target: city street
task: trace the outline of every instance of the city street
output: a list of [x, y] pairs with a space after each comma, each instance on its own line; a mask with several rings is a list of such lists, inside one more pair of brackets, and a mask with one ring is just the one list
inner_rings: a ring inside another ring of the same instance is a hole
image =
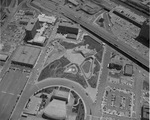
[[17, 102], [18, 98], [19, 98], [22, 91], [28, 79], [27, 77], [27, 73], [23, 73], [22, 71], [16, 70], [10, 70], [8, 71], [7, 71], [5, 75], [0, 84], [0, 120], [8, 120], [8, 119], [10, 116], [12, 111], [15, 106], [15, 105]]

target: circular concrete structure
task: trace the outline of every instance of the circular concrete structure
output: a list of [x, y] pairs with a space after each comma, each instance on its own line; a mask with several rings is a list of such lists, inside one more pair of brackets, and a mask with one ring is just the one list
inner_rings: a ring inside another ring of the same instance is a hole
[[19, 118], [23, 110], [26, 103], [31, 96], [38, 91], [44, 88], [46, 88], [52, 86], [63, 86], [68, 88], [76, 92], [79, 97], [80, 97], [83, 102], [83, 103], [85, 110], [85, 120], [88, 114], [89, 115], [90, 115], [92, 111], [92, 103], [93, 103], [91, 98], [88, 96], [87, 95], [83, 87], [79, 84], [71, 80], [63, 78], [48, 78], [46, 79], [45, 79], [39, 82], [34, 84], [32, 83], [28, 83], [28, 86], [27, 84], [26, 89], [22, 95], [22, 96], [17, 105], [13, 115], [12, 118], [12, 120], [15, 120]]

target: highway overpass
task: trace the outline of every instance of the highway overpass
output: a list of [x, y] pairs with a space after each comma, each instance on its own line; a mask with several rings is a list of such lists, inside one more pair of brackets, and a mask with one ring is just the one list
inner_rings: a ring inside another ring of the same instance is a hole
[[124, 44], [120, 42], [122, 41], [117, 40], [118, 38], [104, 30], [105, 29], [99, 28], [97, 28], [90, 24], [88, 22], [85, 18], [83, 18], [77, 14], [76, 14], [71, 10], [68, 8], [64, 6], [61, 6], [60, 8], [60, 12], [66, 17], [74, 21], [90, 31], [91, 32], [95, 34], [101, 38], [105, 40], [106, 43], [108, 43], [118, 49], [122, 51], [128, 55], [132, 58], [137, 61], [146, 68], [147, 71], [149, 71], [149, 62], [148, 58], [146, 58], [143, 56], [142, 56], [139, 54], [133, 49], [129, 46], [128, 46]]

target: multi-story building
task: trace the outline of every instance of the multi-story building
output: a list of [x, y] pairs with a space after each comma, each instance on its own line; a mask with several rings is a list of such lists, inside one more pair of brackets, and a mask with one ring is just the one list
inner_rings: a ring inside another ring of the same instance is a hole
[[40, 28], [38, 27], [40, 27], [38, 18], [34, 18], [36, 19], [31, 19], [28, 23], [26, 27], [26, 38], [25, 38], [27, 41], [34, 38], [35, 34], [36, 34], [36, 30]]

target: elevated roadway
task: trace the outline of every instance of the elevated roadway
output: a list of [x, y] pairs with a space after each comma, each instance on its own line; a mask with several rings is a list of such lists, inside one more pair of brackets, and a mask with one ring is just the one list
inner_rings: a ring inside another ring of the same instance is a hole
[[146, 58], [138, 53], [133, 49], [131, 47], [124, 44], [113, 35], [109, 33], [105, 30], [101, 28], [97, 28], [90, 24], [89, 21], [88, 21], [77, 13], [68, 8], [64, 6], [60, 6], [60, 10], [59, 8], [61, 14], [62, 14], [66, 17], [74, 21], [82, 26], [87, 29], [94, 34], [98, 36], [104, 40], [104, 42], [108, 43], [112, 46], [113, 46], [118, 49], [130, 56], [132, 58], [140, 63], [146, 67], [149, 72], [149, 62], [148, 58]]

